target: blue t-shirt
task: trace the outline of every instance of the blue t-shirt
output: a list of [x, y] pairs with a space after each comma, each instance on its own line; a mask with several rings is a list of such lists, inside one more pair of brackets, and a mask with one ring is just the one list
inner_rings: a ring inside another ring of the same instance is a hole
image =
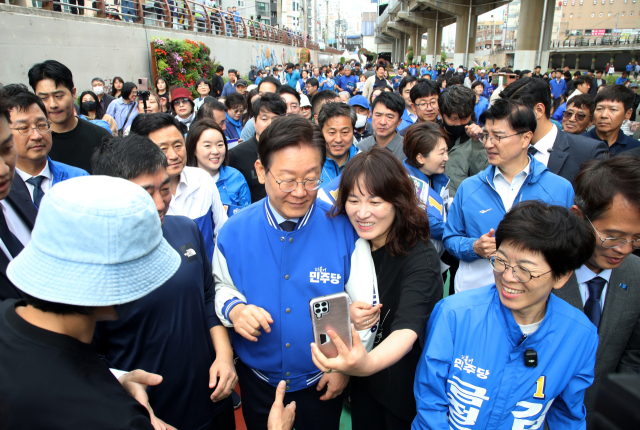
[[357, 86], [358, 78], [353, 75], [348, 76], [344, 75], [338, 80], [337, 85], [344, 91], [348, 91], [351, 95], [355, 94]]

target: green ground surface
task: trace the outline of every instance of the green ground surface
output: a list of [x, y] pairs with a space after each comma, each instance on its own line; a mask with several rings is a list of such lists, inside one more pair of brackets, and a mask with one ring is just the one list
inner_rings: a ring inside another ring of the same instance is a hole
[[[341, 417], [340, 426], [340, 430], [351, 430], [351, 417], [350, 408], [344, 405]], [[448, 279], [444, 286], [443, 297], [447, 297], [449, 289], [449, 279]]]

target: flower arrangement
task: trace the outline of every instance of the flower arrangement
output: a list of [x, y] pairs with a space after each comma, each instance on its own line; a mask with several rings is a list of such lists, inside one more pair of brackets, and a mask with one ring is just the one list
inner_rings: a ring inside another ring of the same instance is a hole
[[182, 86], [190, 90], [193, 96], [198, 96], [195, 83], [201, 77], [210, 79], [218, 64], [210, 58], [211, 50], [203, 43], [190, 40], [173, 39], [165, 38], [157, 38], [153, 41], [154, 45], [158, 76], [166, 79], [170, 88], [175, 85]]
[[311, 54], [309, 49], [305, 47], [306, 48], [301, 48], [300, 51], [299, 56], [300, 54], [300, 63], [302, 64], [310, 62]]

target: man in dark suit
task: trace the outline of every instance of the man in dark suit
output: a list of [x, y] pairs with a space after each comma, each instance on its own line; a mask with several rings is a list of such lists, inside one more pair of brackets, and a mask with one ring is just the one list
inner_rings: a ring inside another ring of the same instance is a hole
[[524, 104], [534, 110], [537, 120], [537, 126], [529, 149], [529, 153], [548, 167], [550, 171], [568, 180], [573, 183], [582, 163], [588, 160], [600, 157], [609, 150], [606, 143], [582, 136], [569, 134], [557, 128], [550, 120], [551, 108], [551, 97], [547, 84], [542, 80], [530, 78], [523, 78], [512, 83], [501, 92], [500, 97], [507, 99], [519, 100]]
[[218, 65], [215, 73], [211, 77], [212, 91], [210, 95], [213, 97], [218, 98], [220, 97], [224, 87], [224, 82], [222, 77], [224, 73], [224, 68], [222, 65]]
[[603, 77], [603, 71], [601, 70], [596, 70], [595, 74], [595, 78], [592, 80], [589, 92], [594, 98], [597, 94], [598, 90], [598, 88], [602, 86], [606, 86], [606, 81]]
[[[27, 187], [21, 180], [14, 181], [15, 169], [18, 153], [13, 141], [13, 135], [10, 124], [10, 111], [13, 105], [9, 99], [4, 97], [0, 89], [0, 239], [0, 301], [12, 298], [23, 298], [22, 294], [9, 280], [6, 275], [6, 269], [9, 262], [23, 249], [24, 245], [19, 236], [28, 235], [27, 241], [30, 237], [30, 232], [34, 226], [37, 210], [33, 204]], [[8, 228], [10, 223], [13, 229]]]
[[591, 427], [590, 415], [594, 408], [596, 393], [608, 374], [615, 373], [638, 373], [640, 365], [640, 258], [630, 254], [635, 249], [640, 248], [640, 164], [635, 157], [619, 156], [614, 158], [608, 155], [601, 160], [593, 160], [584, 164], [575, 181], [575, 204], [570, 210], [587, 221], [596, 234], [596, 248], [591, 258], [580, 268], [576, 270], [564, 287], [553, 291], [558, 296], [585, 313], [598, 329], [600, 340], [596, 356], [595, 377], [593, 384], [586, 392], [584, 401], [587, 411], [587, 428]]

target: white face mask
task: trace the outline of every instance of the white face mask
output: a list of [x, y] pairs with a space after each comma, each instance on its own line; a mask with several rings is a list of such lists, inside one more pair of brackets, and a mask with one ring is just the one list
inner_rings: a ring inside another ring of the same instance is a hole
[[355, 126], [357, 129], [364, 127], [366, 123], [367, 117], [366, 115], [357, 114], [357, 120]]
[[103, 94], [104, 92], [104, 87], [102, 86], [98, 86], [93, 88], [93, 92], [98, 96]]

